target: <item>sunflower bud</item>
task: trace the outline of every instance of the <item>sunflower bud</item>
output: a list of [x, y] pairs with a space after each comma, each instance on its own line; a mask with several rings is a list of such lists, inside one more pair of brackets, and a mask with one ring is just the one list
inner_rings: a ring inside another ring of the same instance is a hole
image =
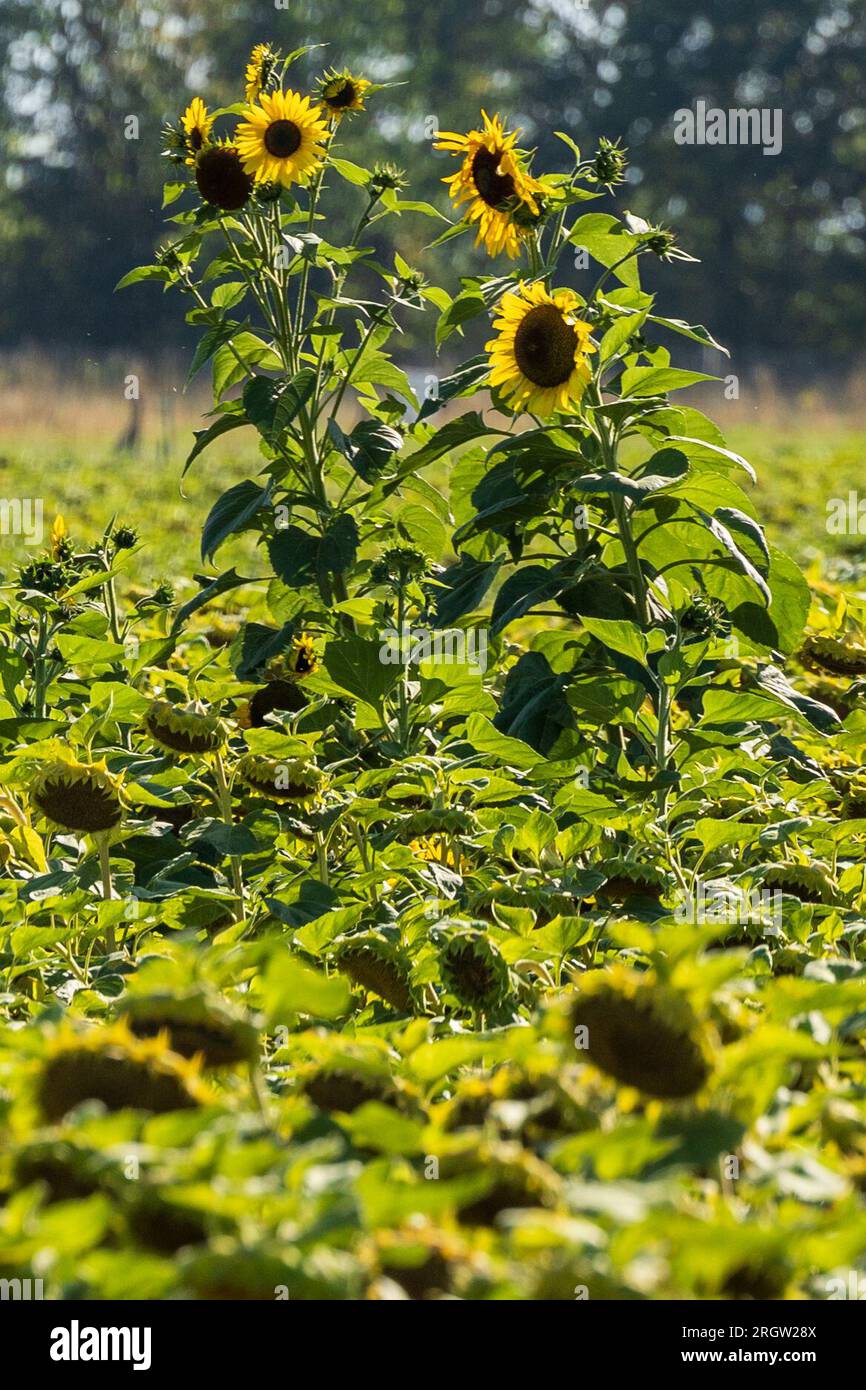
[[612, 187], [623, 182], [628, 164], [626, 156], [627, 151], [619, 146], [619, 141], [612, 142], [602, 135], [593, 164], [593, 174], [598, 182], [608, 187]]

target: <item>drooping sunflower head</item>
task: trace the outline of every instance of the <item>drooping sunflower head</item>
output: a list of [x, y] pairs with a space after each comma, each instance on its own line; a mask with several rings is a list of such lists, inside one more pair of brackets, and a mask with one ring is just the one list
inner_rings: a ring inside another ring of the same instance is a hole
[[225, 732], [217, 713], [207, 710], [200, 702], [192, 702], [184, 706], [177, 706], [166, 700], [153, 700], [144, 716], [144, 725], [153, 740], [168, 752], [183, 754], [202, 754], [214, 751], [224, 743]]
[[256, 102], [246, 108], [244, 121], [238, 126], [235, 139], [244, 170], [258, 183], [266, 182], [279, 183], [286, 187], [298, 182], [306, 182], [324, 161], [329, 133], [327, 125], [310, 99], [290, 90], [280, 90], [269, 93], [262, 93]]
[[815, 634], [807, 636], [798, 655], [802, 665], [812, 672], [828, 672], [833, 675], [854, 677], [866, 674], [866, 647], [848, 637]]
[[251, 1022], [230, 1010], [221, 1001], [198, 989], [179, 996], [166, 992], [147, 994], [128, 994], [119, 1007], [119, 1014], [136, 1038], [152, 1038], [163, 1033], [172, 1052], [186, 1058], [200, 1057], [203, 1066], [213, 1068], [255, 1061], [258, 1054], [258, 1032]]
[[237, 775], [248, 787], [268, 799], [279, 801], [307, 802], [314, 799], [322, 787], [323, 775], [316, 765], [302, 759], [282, 761], [261, 755], [245, 754], [237, 764]]
[[198, 1066], [177, 1056], [167, 1048], [165, 1034], [146, 1041], [135, 1038], [124, 1023], [78, 1031], [70, 1027], [63, 1028], [49, 1043], [36, 1082], [36, 1095], [40, 1110], [48, 1122], [57, 1122], [75, 1106], [89, 1100], [99, 1101], [110, 1111], [132, 1108], [161, 1113], [197, 1107], [208, 1098], [201, 1084]]
[[373, 1102], [401, 1109], [407, 1104], [410, 1098], [387, 1072], [360, 1059], [344, 1057], [311, 1067], [302, 1078], [301, 1084], [304, 1094], [321, 1110], [327, 1113], [352, 1113], [363, 1105]]
[[188, 154], [186, 162], [191, 166], [195, 165], [199, 153], [208, 145], [214, 118], [209, 113], [206, 105], [200, 97], [194, 97], [181, 118], [181, 127], [183, 131]]
[[356, 76], [347, 69], [340, 71], [332, 69], [323, 74], [318, 83], [318, 99], [331, 120], [338, 122], [345, 116], [365, 109], [365, 96], [372, 86], [368, 80]]
[[58, 759], [42, 765], [30, 784], [30, 797], [34, 805], [48, 820], [64, 829], [82, 833], [95, 833], [109, 830], [119, 824], [123, 813], [119, 779], [108, 772], [104, 763], [84, 764], [71, 760]]
[[410, 1013], [414, 1011], [414, 1002], [409, 978], [410, 974], [409, 964], [401, 950], [378, 933], [370, 931], [357, 934], [337, 943], [334, 955], [337, 968], [357, 985], [383, 999], [399, 1012]]
[[488, 343], [491, 385], [500, 389], [513, 411], [528, 411], [544, 418], [568, 410], [579, 402], [591, 375], [588, 357], [596, 349], [590, 340], [591, 326], [578, 316], [579, 299], [571, 290], [559, 289], [550, 294], [541, 281], [533, 284], [521, 284], [518, 291], [504, 295], [494, 327], [498, 335]]
[[198, 190], [204, 201], [225, 211], [237, 211], [248, 201], [253, 189], [253, 180], [243, 163], [238, 149], [232, 144], [224, 142], [215, 142], [201, 151], [196, 159], [195, 174]]
[[788, 863], [778, 863], [766, 866], [761, 875], [763, 885], [806, 903], [829, 906], [837, 905], [840, 900], [839, 889], [825, 867], [815, 863], [809, 865]]
[[471, 131], [464, 135], [448, 132], [437, 133], [435, 148], [447, 151], [461, 159], [460, 171], [444, 179], [456, 208], [468, 203], [465, 215], [467, 221], [478, 226], [476, 245], [483, 244], [492, 257], [504, 252], [513, 260], [519, 255], [521, 237], [526, 228], [526, 212], [537, 217], [540, 211], [538, 200], [544, 186], [528, 172], [525, 158], [517, 146], [519, 131], [507, 132], [499, 115], [492, 117], [482, 111], [483, 129]]
[[609, 970], [594, 970], [580, 976], [571, 1016], [576, 1046], [595, 1066], [622, 1084], [661, 1099], [677, 1099], [696, 1094], [711, 1075], [706, 1042], [690, 1004], [684, 995], [649, 976], [617, 965]]
[[666, 875], [652, 864], [628, 860], [618, 856], [599, 862], [598, 869], [606, 875], [605, 883], [596, 891], [597, 900], [627, 904], [643, 898], [658, 901], [669, 885]]
[[485, 933], [473, 928], [462, 928], [449, 934], [440, 948], [439, 961], [442, 979], [447, 988], [465, 1007], [489, 1013], [497, 1009], [507, 997], [511, 988], [510, 974], [504, 958]]
[[273, 49], [268, 42], [256, 44], [250, 55], [245, 74], [245, 97], [248, 103], [254, 102], [263, 91], [268, 91], [275, 80], [280, 59], [279, 51]]

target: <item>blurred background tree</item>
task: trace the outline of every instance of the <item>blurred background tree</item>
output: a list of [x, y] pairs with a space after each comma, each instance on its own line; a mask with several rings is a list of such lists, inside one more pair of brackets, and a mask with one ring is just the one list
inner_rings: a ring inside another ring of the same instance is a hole
[[[740, 352], [795, 364], [847, 362], [861, 350], [866, 326], [864, 179], [866, 175], [866, 6], [858, 0], [536, 0], [283, 0], [287, 8], [238, 0], [4, 0], [0, 10], [0, 259], [0, 343], [8, 346], [33, 340], [79, 347], [130, 347], [144, 353], [182, 342], [176, 311], [149, 289], [114, 297], [112, 287], [130, 265], [149, 259], [162, 231], [159, 128], [199, 92], [212, 105], [236, 99], [248, 51], [266, 37], [288, 51], [308, 41], [328, 44], [295, 68], [295, 82], [308, 89], [323, 66], [348, 64], [373, 79], [397, 84], [371, 101], [371, 113], [347, 137], [365, 159], [388, 158], [408, 169], [413, 196], [448, 205], [440, 180], [449, 161], [431, 150], [432, 129], [468, 129], [482, 107], [508, 115], [540, 150], [539, 167], [562, 167], [564, 150], [553, 132], [565, 129], [589, 152], [602, 132], [630, 148], [631, 170], [619, 206], [675, 226], [682, 244], [707, 263], [669, 281], [674, 311], [707, 324]], [[676, 145], [673, 114], [700, 99], [712, 106], [781, 108], [784, 124], [783, 150], [773, 157], [754, 147]], [[398, 228], [398, 248], [409, 260], [422, 261], [431, 223], [405, 216]], [[437, 279], [446, 259], [455, 275], [475, 264], [468, 238], [436, 258]]]

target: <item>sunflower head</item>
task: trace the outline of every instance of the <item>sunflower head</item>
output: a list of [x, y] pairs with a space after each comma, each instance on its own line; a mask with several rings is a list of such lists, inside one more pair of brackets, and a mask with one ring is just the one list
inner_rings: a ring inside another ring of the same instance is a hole
[[87, 1198], [101, 1190], [115, 1173], [115, 1166], [112, 1161], [97, 1151], [82, 1147], [67, 1140], [55, 1139], [48, 1140], [38, 1139], [15, 1151], [12, 1163], [12, 1170], [16, 1186], [25, 1187], [37, 1183], [44, 1185], [47, 1202], [61, 1202]]
[[439, 961], [442, 978], [446, 987], [465, 1007], [489, 1013], [499, 1008], [510, 993], [511, 981], [508, 967], [503, 957], [484, 932], [471, 928], [461, 928], [447, 936], [440, 948]]
[[355, 935], [337, 943], [334, 958], [338, 969], [364, 990], [377, 995], [401, 1013], [414, 1013], [414, 1001], [409, 980], [410, 972], [409, 964], [401, 950], [378, 933], [371, 931]]
[[652, 1097], [676, 1100], [697, 1093], [711, 1074], [706, 1043], [690, 1004], [682, 994], [644, 974], [617, 965], [607, 970], [592, 970], [579, 978], [571, 1019], [576, 1043], [596, 1067], [624, 1085], [634, 1087]]
[[[483, 126], [464, 135], [448, 132], [437, 133], [435, 147], [453, 154], [461, 160], [459, 172], [444, 179], [455, 207], [459, 208], [468, 203], [464, 217], [470, 224], [477, 224], [477, 244], [483, 244], [492, 257], [504, 252], [512, 259], [518, 256], [527, 214], [536, 217], [541, 213], [537, 196], [544, 186], [528, 172], [525, 158], [516, 145], [519, 132], [507, 132], [499, 115], [491, 117], [482, 111]], [[523, 224], [515, 217], [516, 212], [523, 216]]]
[[214, 118], [208, 112], [206, 105], [200, 97], [194, 97], [181, 118], [181, 125], [188, 154], [186, 162], [191, 166], [195, 165], [199, 153], [208, 145]]
[[338, 122], [345, 116], [365, 109], [365, 96], [373, 85], [367, 80], [356, 76], [346, 69], [339, 71], [332, 69], [323, 74], [318, 83], [318, 100], [332, 121]]
[[256, 44], [251, 53], [245, 72], [245, 98], [248, 103], [255, 102], [262, 92], [270, 89], [276, 80], [280, 56], [279, 50], [274, 50], [268, 42]]
[[302, 1085], [304, 1093], [319, 1109], [327, 1113], [352, 1113], [363, 1105], [372, 1102], [402, 1108], [405, 1099], [391, 1076], [360, 1061], [344, 1058], [337, 1061], [313, 1067], [303, 1078]]
[[136, 1039], [124, 1023], [78, 1031], [69, 1027], [62, 1029], [48, 1045], [36, 1083], [36, 1093], [39, 1106], [47, 1122], [57, 1122], [79, 1103], [91, 1100], [100, 1101], [110, 1112], [128, 1108], [160, 1113], [197, 1107], [207, 1098], [200, 1081], [198, 1066], [181, 1058], [168, 1050], [164, 1034], [148, 1041]]
[[817, 864], [804, 865], [800, 864], [778, 863], [769, 866], [762, 872], [762, 881], [764, 885], [796, 898], [803, 902], [815, 905], [833, 906], [839, 904], [839, 893], [835, 882], [824, 868]]
[[[201, 1245], [208, 1240], [209, 1224], [203, 1212], [172, 1199], [170, 1193], [164, 1194], [152, 1186], [139, 1184], [131, 1195], [125, 1214], [128, 1228], [136, 1243], [159, 1254], [172, 1255], [185, 1247]], [[135, 1189], [136, 1184], [128, 1184]]]
[[50, 821], [64, 829], [82, 833], [95, 833], [109, 830], [119, 824], [123, 813], [119, 779], [108, 772], [103, 762], [96, 764], [82, 764], [72, 760], [57, 759], [41, 766], [30, 784], [30, 797], [35, 807]]
[[315, 764], [301, 759], [282, 761], [261, 755], [245, 754], [237, 764], [237, 776], [251, 789], [270, 800], [292, 802], [305, 802], [313, 800], [322, 788], [323, 775]]
[[854, 677], [866, 674], [866, 647], [848, 638], [814, 634], [807, 637], [799, 653], [800, 662], [806, 669], [817, 672], [827, 672], [833, 675]]
[[308, 181], [324, 161], [329, 130], [319, 111], [309, 99], [291, 90], [280, 89], [270, 93], [262, 93], [256, 102], [246, 108], [243, 122], [238, 126], [235, 139], [244, 170], [258, 183], [278, 183], [288, 188], [295, 183]]
[[650, 864], [630, 861], [618, 856], [601, 862], [598, 867], [607, 876], [604, 885], [597, 890], [597, 898], [612, 902], [627, 903], [634, 899], [647, 898], [658, 901], [669, 884], [664, 873]]
[[249, 1021], [230, 1010], [218, 999], [197, 990], [180, 995], [165, 992], [127, 995], [119, 1007], [119, 1014], [136, 1038], [152, 1038], [163, 1034], [171, 1051], [185, 1058], [199, 1058], [203, 1067], [214, 1068], [255, 1061], [259, 1050], [258, 1031]]
[[421, 834], [410, 839], [408, 846], [415, 856], [425, 862], [442, 864], [458, 872], [462, 869], [462, 857], [454, 851], [443, 834]]
[[183, 754], [202, 754], [215, 751], [223, 744], [225, 737], [224, 729], [216, 713], [208, 710], [199, 702], [192, 702], [184, 706], [177, 706], [166, 700], [154, 700], [144, 715], [144, 725], [154, 742], [170, 753]]
[[504, 1211], [555, 1207], [562, 1199], [563, 1181], [548, 1164], [516, 1143], [494, 1142], [482, 1145], [475, 1156], [475, 1160], [486, 1177], [485, 1191], [459, 1206], [459, 1217], [461, 1224], [472, 1226], [492, 1226]]
[[842, 806], [843, 818], [848, 819], [859, 819], [866, 818], [866, 776], [861, 774], [852, 780], [843, 798]]
[[232, 143], [216, 142], [202, 150], [196, 158], [195, 174], [198, 190], [204, 201], [225, 211], [237, 211], [248, 201], [253, 189], [253, 179], [243, 163], [238, 149]]
[[256, 728], [267, 726], [267, 716], [277, 711], [285, 711], [296, 714], [301, 712], [309, 703], [294, 679], [273, 679], [256, 691], [245, 707], [239, 708], [236, 717], [241, 727]]
[[491, 385], [500, 390], [513, 410], [530, 412], [545, 417], [568, 410], [579, 402], [591, 376], [588, 358], [595, 349], [590, 340], [591, 326], [578, 316], [579, 298], [571, 290], [560, 289], [550, 293], [540, 281], [532, 284], [522, 283], [517, 292], [504, 295], [494, 327], [498, 335], [488, 343]]

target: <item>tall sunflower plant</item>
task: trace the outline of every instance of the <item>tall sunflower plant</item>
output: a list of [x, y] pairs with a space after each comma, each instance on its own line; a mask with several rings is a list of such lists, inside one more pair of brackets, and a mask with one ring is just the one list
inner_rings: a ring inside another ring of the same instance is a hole
[[[836, 723], [832, 710], [795, 692], [780, 667], [799, 640], [809, 608], [808, 588], [794, 562], [768, 543], [747, 489], [755, 476], [750, 464], [728, 447], [717, 425], [675, 393], [718, 378], [673, 364], [669, 345], [680, 338], [727, 355], [705, 327], [665, 316], [640, 281], [645, 263], [690, 263], [672, 232], [626, 212], [587, 211], [580, 204], [613, 195], [627, 173], [626, 150], [605, 138], [589, 160], [566, 134], [559, 135], [572, 160], [567, 173], [537, 173], [535, 160], [498, 116], [482, 113], [482, 126], [465, 134], [442, 132], [435, 143], [458, 162], [445, 181], [461, 220], [443, 239], [474, 230], [478, 246], [505, 269], [469, 277], [439, 317], [436, 338], [440, 348], [476, 328], [476, 319], [492, 322], [484, 349], [452, 370], [420, 412], [432, 431], [421, 456], [433, 457], [450, 448], [455, 558], [441, 576], [437, 611], [450, 623], [488, 621], [494, 641], [529, 635], [529, 648], [507, 663], [497, 728], [524, 739], [553, 760], [585, 754], [645, 801], [651, 824], [701, 745], [701, 725], [727, 732], [735, 707], [738, 719], [794, 717], [825, 732]], [[490, 406], [453, 417], [455, 403], [484, 389]]]
[[[255, 429], [264, 462], [259, 478], [239, 481], [215, 503], [202, 528], [201, 559], [211, 563], [227, 540], [247, 531], [256, 535], [264, 563], [257, 575], [244, 577], [234, 570], [198, 577], [200, 591], [180, 612], [170, 639], [176, 641], [187, 619], [206, 603], [252, 580], [266, 580], [271, 624], [249, 623], [234, 646], [234, 666], [245, 679], [253, 678], [311, 634], [354, 642], [376, 606], [369, 574], [378, 554], [423, 548], [429, 513], [444, 510], [442, 498], [405, 464], [406, 440], [419, 404], [412, 383], [387, 353], [389, 339], [429, 305], [447, 308], [448, 298], [396, 253], [387, 265], [377, 258], [382, 221], [412, 213], [447, 222], [431, 205], [404, 199], [404, 172], [389, 163], [367, 168], [343, 155], [348, 128], [382, 88], [347, 69], [328, 68], [306, 92], [296, 73], [308, 47], [285, 56], [265, 42], [254, 49], [246, 71], [244, 102], [211, 111], [199, 96], [163, 134], [169, 173], [163, 197], [173, 231], [154, 264], [133, 269], [119, 285], [154, 279], [188, 297], [187, 323], [201, 331], [188, 376], [210, 367], [214, 402], [208, 424], [196, 434], [184, 474], [214, 441], [242, 427]], [[345, 245], [328, 240], [334, 206], [356, 205], [355, 227]], [[399, 488], [415, 504], [395, 511], [390, 499]]]

